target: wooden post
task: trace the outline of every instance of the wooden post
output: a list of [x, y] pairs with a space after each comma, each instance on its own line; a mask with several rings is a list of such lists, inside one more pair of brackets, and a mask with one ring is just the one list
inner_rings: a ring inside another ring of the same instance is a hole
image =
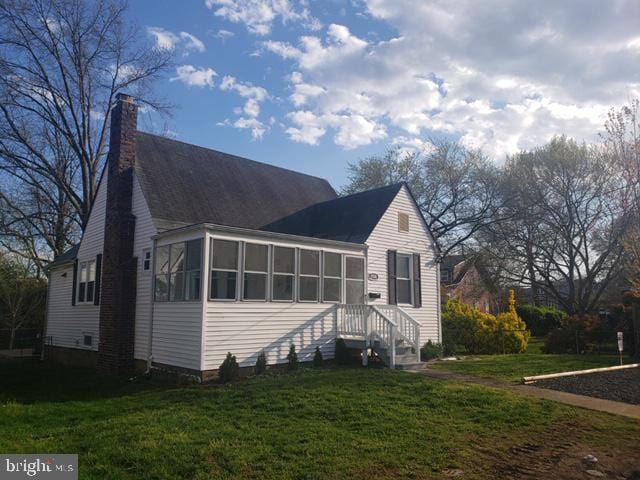
[[396, 330], [396, 326], [392, 324], [391, 329], [391, 335], [389, 351], [389, 357], [390, 368], [395, 369], [395, 352]]

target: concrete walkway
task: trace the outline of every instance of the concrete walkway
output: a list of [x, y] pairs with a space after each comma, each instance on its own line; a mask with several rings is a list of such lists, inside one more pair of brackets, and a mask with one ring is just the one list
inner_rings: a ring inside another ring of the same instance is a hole
[[438, 370], [427, 367], [414, 372], [433, 378], [470, 383], [496, 388], [534, 397], [542, 399], [554, 401], [573, 406], [624, 416], [640, 420], [640, 405], [636, 405], [569, 393], [548, 389], [540, 388], [530, 385], [523, 385], [510, 383], [492, 379], [478, 377], [442, 370]]

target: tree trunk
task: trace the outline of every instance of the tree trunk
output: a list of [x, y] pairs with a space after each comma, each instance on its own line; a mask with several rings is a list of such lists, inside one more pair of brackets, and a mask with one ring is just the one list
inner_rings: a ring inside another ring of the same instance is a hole
[[14, 345], [15, 341], [16, 328], [14, 327], [13, 326], [10, 330], [10, 331], [9, 350], [13, 350]]
[[634, 355], [636, 358], [640, 359], [640, 298], [636, 298], [632, 305], [632, 318]]

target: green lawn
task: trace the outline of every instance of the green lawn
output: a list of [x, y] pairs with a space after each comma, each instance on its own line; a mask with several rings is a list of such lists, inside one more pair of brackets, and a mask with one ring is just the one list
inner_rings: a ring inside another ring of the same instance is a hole
[[224, 386], [163, 387], [143, 381], [131, 383], [103, 380], [89, 371], [28, 362], [4, 361], [0, 363], [0, 452], [44, 452], [79, 453], [81, 478], [150, 479], [257, 478], [261, 479], [312, 478], [438, 478], [445, 468], [464, 468], [467, 478], [492, 478], [492, 456], [509, 457], [510, 447], [519, 442], [532, 442], [539, 435], [565, 436], [567, 427], [594, 453], [613, 448], [616, 457], [631, 457], [640, 446], [640, 424], [625, 419], [563, 406], [485, 387], [433, 380], [419, 375], [382, 369], [346, 368], [306, 369], [293, 373], [271, 374]]
[[[615, 355], [561, 355], [543, 354], [540, 349], [543, 343], [542, 339], [532, 338], [526, 353], [514, 355], [485, 355], [469, 356], [457, 361], [445, 361], [431, 365], [435, 368], [484, 377], [517, 382], [526, 376], [530, 376], [619, 365], [619, 357]], [[630, 363], [628, 358], [623, 357], [623, 361]]]

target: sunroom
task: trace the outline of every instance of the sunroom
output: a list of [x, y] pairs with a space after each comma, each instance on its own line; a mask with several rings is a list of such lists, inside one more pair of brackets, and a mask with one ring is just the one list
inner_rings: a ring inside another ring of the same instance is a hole
[[[419, 346], [419, 325], [409, 325], [411, 319], [395, 313], [394, 306], [380, 306], [373, 311], [367, 305], [367, 245], [225, 226], [206, 224], [165, 232], [155, 237], [153, 256], [153, 306], [150, 310], [152, 330], [150, 341], [151, 363], [162, 365], [176, 365], [195, 370], [205, 371], [217, 369], [228, 351], [235, 354], [241, 366], [253, 366], [260, 352], [265, 352], [269, 364], [284, 363], [291, 343], [295, 345], [301, 362], [311, 360], [317, 346], [327, 359], [333, 356], [336, 337], [341, 337], [367, 348], [376, 342], [390, 342], [392, 334], [399, 338], [398, 318]], [[365, 345], [375, 328], [386, 331], [377, 338]]]

